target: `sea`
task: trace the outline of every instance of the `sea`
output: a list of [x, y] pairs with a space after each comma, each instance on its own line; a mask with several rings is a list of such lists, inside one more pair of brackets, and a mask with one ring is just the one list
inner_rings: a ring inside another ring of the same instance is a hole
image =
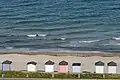
[[29, 51], [92, 51], [113, 52], [120, 52], [120, 0], [0, 0], [0, 51], [20, 51], [24, 52]]

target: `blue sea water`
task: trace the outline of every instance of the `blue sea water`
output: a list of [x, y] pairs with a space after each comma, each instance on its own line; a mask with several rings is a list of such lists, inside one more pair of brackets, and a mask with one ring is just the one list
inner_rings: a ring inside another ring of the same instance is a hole
[[120, 0], [1, 0], [0, 3], [0, 51], [40, 51], [44, 50], [44, 51], [48, 50], [53, 51], [62, 51], [66, 50], [79, 51], [108, 51], [119, 52], [120, 50]]

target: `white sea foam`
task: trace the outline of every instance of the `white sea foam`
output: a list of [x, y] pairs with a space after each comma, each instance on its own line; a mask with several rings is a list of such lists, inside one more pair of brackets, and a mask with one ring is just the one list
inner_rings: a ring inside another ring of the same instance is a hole
[[120, 40], [120, 37], [113, 37], [112, 39], [116, 40]]
[[6, 47], [6, 49], [13, 49], [13, 47]]
[[44, 37], [48, 35], [46, 34], [33, 34], [29, 35], [26, 36], [30, 37], [38, 37], [36, 36]]
[[93, 40], [89, 41], [79, 41], [79, 43], [90, 43], [99, 41], [101, 40]]
[[26, 35], [29, 37], [36, 37], [38, 35]]
[[67, 38], [61, 38], [61, 40], [65, 40]]
[[120, 46], [120, 43], [115, 43], [117, 44], [102, 44], [100, 45], [112, 46]]
[[48, 35], [46, 34], [38, 34], [38, 36], [44, 37]]

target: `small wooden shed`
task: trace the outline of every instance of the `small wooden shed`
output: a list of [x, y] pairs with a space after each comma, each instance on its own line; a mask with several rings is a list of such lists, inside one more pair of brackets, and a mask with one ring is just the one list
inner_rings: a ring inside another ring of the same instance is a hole
[[116, 68], [117, 70], [117, 63], [116, 63], [112, 61], [107, 64], [108, 66], [108, 73], [116, 74], [117, 72]]
[[67, 62], [63, 60], [64, 61], [59, 62], [59, 72], [62, 73], [67, 73], [68, 71], [68, 62]]
[[11, 69], [11, 67], [12, 61], [8, 60], [6, 60], [2, 62], [2, 70], [5, 71], [10, 71]]
[[36, 66], [37, 62], [31, 61], [27, 63], [27, 71], [30, 72], [36, 72], [37, 71]]
[[95, 72], [98, 73], [104, 73], [104, 66], [105, 64], [101, 61], [97, 61], [95, 64]]
[[52, 61], [50, 60], [46, 62], [45, 65], [45, 72], [54, 72], [54, 64], [56, 64]]
[[80, 73], [81, 71], [81, 63], [73, 63], [72, 65], [72, 69], [74, 73]]

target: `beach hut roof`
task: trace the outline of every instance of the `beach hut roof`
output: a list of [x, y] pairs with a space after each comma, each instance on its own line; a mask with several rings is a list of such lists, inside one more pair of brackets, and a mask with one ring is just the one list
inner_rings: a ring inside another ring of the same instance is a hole
[[101, 61], [99, 61], [94, 64], [97, 66], [104, 66], [104, 63]]
[[3, 64], [11, 64], [13, 62], [9, 60], [6, 60], [1, 63]]
[[37, 63], [33, 61], [31, 61], [27, 63], [27, 65], [30, 64], [36, 65]]
[[64, 61], [59, 62], [59, 65], [68, 65], [68, 62], [67, 62], [63, 60]]
[[109, 66], [117, 66], [117, 63], [116, 63], [112, 61], [107, 64]]
[[50, 60], [46, 62], [45, 65], [54, 65], [54, 62]]
[[73, 63], [72, 66], [81, 66], [81, 63]]

